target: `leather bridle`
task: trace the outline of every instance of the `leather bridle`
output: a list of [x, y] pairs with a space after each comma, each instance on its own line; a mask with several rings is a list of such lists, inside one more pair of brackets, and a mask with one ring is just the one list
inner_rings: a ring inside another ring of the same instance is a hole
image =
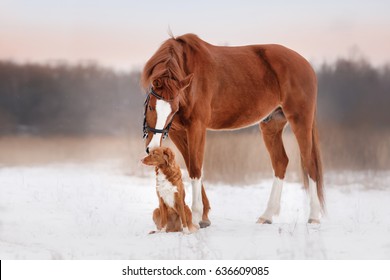
[[160, 95], [154, 91], [153, 87], [150, 87], [150, 88], [145, 101], [144, 104], [145, 109], [144, 110], [143, 132], [143, 139], [146, 139], [148, 135], [148, 132], [152, 132], [154, 134], [162, 134], [162, 139], [164, 140], [168, 137], [168, 133], [170, 128], [173, 121], [173, 119], [176, 113], [174, 113], [170, 121], [166, 126], [166, 127], [162, 129], [158, 129], [150, 127], [147, 123], [146, 118], [146, 114], [150, 99], [151, 95], [158, 99], [158, 100], [162, 100], [169, 103], [173, 101], [173, 99], [164, 99], [162, 95]]

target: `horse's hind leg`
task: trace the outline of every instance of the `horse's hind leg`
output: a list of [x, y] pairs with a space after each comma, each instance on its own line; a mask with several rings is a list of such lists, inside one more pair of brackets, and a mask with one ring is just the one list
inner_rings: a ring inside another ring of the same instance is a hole
[[282, 111], [279, 107], [268, 117], [260, 123], [260, 126], [265, 144], [270, 156], [274, 173], [274, 180], [267, 207], [265, 211], [258, 220], [257, 222], [263, 224], [268, 223], [272, 223], [272, 217], [279, 214], [280, 208], [280, 203], [283, 181], [288, 163], [288, 158], [285, 151], [282, 139], [282, 133], [287, 121]]
[[286, 116], [297, 139], [300, 151], [305, 188], [308, 188], [310, 199], [310, 214], [308, 222], [311, 223], [319, 223], [321, 211], [324, 204], [322, 176], [322, 170], [316, 125], [314, 113], [313, 114], [305, 113], [307, 114], [298, 113], [287, 115]]

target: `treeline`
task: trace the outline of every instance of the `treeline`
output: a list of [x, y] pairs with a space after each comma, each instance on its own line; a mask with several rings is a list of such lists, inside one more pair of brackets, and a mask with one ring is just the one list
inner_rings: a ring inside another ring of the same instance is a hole
[[[79, 65], [56, 64], [52, 65], [26, 64], [21, 65], [12, 62], [2, 61], [0, 65], [0, 134], [56, 134], [65, 135], [137, 133], [141, 135], [143, 95], [139, 85], [140, 72], [119, 73], [93, 64]], [[319, 122], [325, 126], [348, 127], [352, 128], [364, 126], [378, 129], [389, 128], [390, 118], [390, 66], [374, 67], [364, 60], [352, 60], [340, 59], [333, 64], [323, 64], [317, 71], [319, 86], [318, 108]]]
[[389, 108], [390, 102], [390, 64], [375, 68], [370, 63], [363, 59], [359, 60], [338, 59], [333, 65], [323, 64], [317, 71], [319, 85], [318, 104], [318, 112], [320, 120], [323, 125], [354, 128], [375, 129], [390, 128], [390, 112]]
[[75, 135], [88, 134], [118, 134], [136, 130], [141, 134], [142, 111], [143, 97], [139, 84], [139, 72], [121, 73], [92, 64], [72, 66], [65, 64], [48, 65], [30, 64], [21, 65], [10, 62], [0, 62], [0, 134], [55, 134], [66, 135], [71, 134]]

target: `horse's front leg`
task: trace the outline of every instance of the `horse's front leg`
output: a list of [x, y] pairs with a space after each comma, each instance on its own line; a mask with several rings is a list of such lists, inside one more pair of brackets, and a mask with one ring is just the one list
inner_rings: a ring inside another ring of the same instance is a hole
[[198, 224], [203, 228], [209, 226], [211, 223], [208, 217], [208, 214], [210, 207], [208, 199], [206, 195], [202, 181], [202, 168], [205, 148], [206, 128], [199, 124], [191, 125], [191, 128], [187, 130], [188, 150], [188, 169], [192, 187], [192, 216], [194, 224]]
[[[211, 224], [208, 215], [210, 207], [201, 179], [203, 157], [204, 153], [205, 139], [206, 132], [205, 128], [201, 129], [197, 128], [203, 133], [197, 134], [198, 129], [179, 130], [171, 129], [169, 136], [181, 153], [184, 159], [191, 181], [193, 193], [192, 192], [193, 197], [192, 210], [196, 209], [192, 215], [197, 216], [196, 221], [193, 217], [193, 223], [198, 224], [202, 227], [206, 227]], [[191, 145], [188, 145], [190, 141]]]

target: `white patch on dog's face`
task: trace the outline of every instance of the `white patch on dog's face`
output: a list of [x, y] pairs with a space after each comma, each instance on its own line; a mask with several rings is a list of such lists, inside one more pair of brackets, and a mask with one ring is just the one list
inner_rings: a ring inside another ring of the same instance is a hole
[[[156, 103], [156, 111], [157, 117], [156, 122], [155, 129], [164, 129], [166, 125], [167, 121], [167, 119], [172, 112], [171, 104], [167, 102], [162, 100], [157, 100]], [[148, 146], [150, 150], [154, 148], [159, 147], [161, 143], [162, 134], [160, 133], [156, 133], [158, 134], [153, 134], [152, 138]]]
[[174, 196], [178, 191], [177, 186], [172, 185], [170, 181], [166, 179], [165, 175], [160, 172], [157, 175], [157, 184], [156, 189], [160, 196], [163, 200], [169, 207], [174, 208], [175, 202]]

